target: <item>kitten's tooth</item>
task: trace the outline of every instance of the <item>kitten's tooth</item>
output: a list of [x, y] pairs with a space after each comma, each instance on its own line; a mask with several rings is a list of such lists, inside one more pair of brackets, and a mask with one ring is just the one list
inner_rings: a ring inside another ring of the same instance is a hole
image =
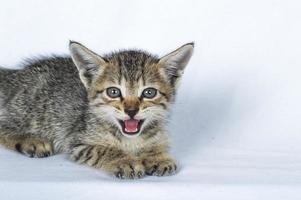
[[[126, 128], [125, 127], [125, 132], [131, 132], [132, 132], [132, 131], [131, 131], [130, 131]], [[137, 132], [138, 130], [138, 128], [136, 128], [135, 131], [133, 131], [134, 132]]]

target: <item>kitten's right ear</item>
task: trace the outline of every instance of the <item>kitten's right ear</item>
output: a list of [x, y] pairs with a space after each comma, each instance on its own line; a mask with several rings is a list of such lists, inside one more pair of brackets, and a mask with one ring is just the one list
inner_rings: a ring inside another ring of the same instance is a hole
[[103, 71], [106, 64], [106, 62], [103, 58], [79, 43], [74, 41], [70, 41], [69, 45], [69, 49], [71, 54], [71, 57], [74, 63], [78, 69], [81, 80], [87, 89], [88, 88], [89, 88], [93, 82]]

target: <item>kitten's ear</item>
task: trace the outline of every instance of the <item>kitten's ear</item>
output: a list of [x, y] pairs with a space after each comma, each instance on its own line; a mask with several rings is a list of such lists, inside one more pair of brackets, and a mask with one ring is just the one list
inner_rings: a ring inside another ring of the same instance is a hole
[[159, 60], [159, 64], [164, 74], [169, 80], [172, 84], [176, 84], [177, 82], [181, 77], [181, 76], [193, 53], [194, 47], [194, 43], [187, 43], [174, 51], [164, 56]]
[[102, 73], [106, 64], [106, 62], [103, 58], [87, 48], [78, 42], [70, 41], [69, 45], [69, 49], [71, 54], [71, 57], [74, 63], [78, 69], [81, 80], [87, 89], [88, 88], [89, 88], [94, 80]]

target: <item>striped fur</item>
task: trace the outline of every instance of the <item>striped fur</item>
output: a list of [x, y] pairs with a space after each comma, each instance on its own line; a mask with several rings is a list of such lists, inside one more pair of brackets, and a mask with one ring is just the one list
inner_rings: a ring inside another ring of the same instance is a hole
[[[54, 57], [35, 59], [27, 61], [23, 69], [19, 70], [0, 69], [0, 144], [30, 157], [46, 157], [56, 153], [68, 153], [73, 161], [103, 170], [119, 178], [135, 179], [150, 175], [160, 176], [171, 175], [176, 172], [176, 162], [168, 155], [168, 136], [165, 128], [170, 107], [174, 100], [178, 82], [192, 54], [193, 48], [193, 43], [187, 44], [161, 58], [143, 51], [133, 50], [126, 50], [100, 56], [77, 42], [70, 42], [70, 49], [71, 57]], [[134, 110], [135, 119], [139, 121], [139, 128], [136, 134], [125, 133], [122, 124], [130, 115], [128, 110]], [[112, 87], [117, 88], [121, 95], [115, 98], [109, 95], [107, 89]], [[155, 96], [148, 98], [143, 93], [149, 88], [156, 90]]]

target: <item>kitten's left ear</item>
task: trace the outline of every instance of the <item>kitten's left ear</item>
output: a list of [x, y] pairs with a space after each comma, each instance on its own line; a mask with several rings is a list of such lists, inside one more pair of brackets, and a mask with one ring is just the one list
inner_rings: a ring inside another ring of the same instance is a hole
[[87, 48], [78, 42], [70, 41], [69, 45], [69, 49], [71, 54], [72, 59], [78, 70], [81, 81], [82, 81], [86, 88], [89, 88], [93, 82], [103, 71], [106, 64], [106, 62], [103, 58]]
[[194, 47], [194, 43], [187, 43], [174, 51], [164, 56], [159, 60], [159, 64], [162, 68], [163, 72], [172, 84], [174, 84], [178, 81], [181, 76], [193, 53]]

